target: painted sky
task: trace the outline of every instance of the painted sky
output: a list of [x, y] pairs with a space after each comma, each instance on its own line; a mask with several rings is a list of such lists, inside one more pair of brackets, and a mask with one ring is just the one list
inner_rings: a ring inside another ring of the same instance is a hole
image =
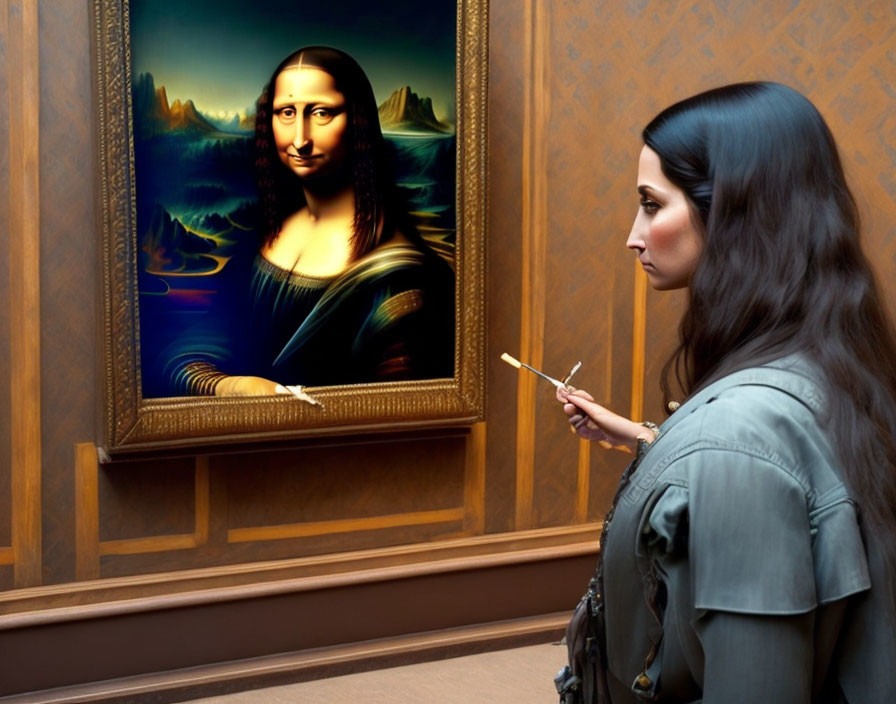
[[396, 89], [408, 84], [418, 95], [431, 97], [437, 117], [454, 119], [454, 74], [457, 4], [446, 0], [322, 0], [298, 2], [291, 0], [130, 0], [132, 67], [134, 74], [149, 72], [154, 76], [156, 86], [165, 86], [169, 101], [192, 99], [199, 110], [213, 115], [254, 110], [254, 104], [275, 66], [300, 46], [318, 44], [334, 46], [354, 56], [371, 80], [378, 104], [383, 102]]

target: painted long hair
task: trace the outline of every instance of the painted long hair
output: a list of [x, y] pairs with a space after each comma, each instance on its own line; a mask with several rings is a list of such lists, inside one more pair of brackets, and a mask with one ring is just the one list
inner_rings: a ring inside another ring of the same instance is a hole
[[269, 243], [277, 237], [284, 219], [305, 205], [305, 198], [296, 176], [279, 159], [273, 137], [272, 122], [272, 105], [275, 81], [286, 67], [298, 64], [323, 70], [333, 77], [336, 89], [345, 96], [348, 119], [348, 168], [355, 195], [355, 215], [351, 241], [353, 259], [362, 256], [379, 244], [381, 233], [392, 230], [388, 221], [380, 231], [379, 224], [392, 210], [391, 195], [393, 180], [390, 155], [380, 128], [377, 105], [369, 80], [359, 65], [351, 56], [337, 49], [323, 46], [310, 46], [299, 49], [288, 56], [277, 66], [257, 102], [255, 133], [256, 161], [262, 233], [265, 242]]
[[664, 174], [687, 194], [705, 232], [705, 246], [689, 287], [688, 307], [680, 326], [678, 347], [663, 370], [663, 391], [669, 401], [673, 377], [686, 395], [733, 371], [794, 353], [805, 353], [819, 366], [827, 386], [827, 416], [824, 420], [839, 455], [845, 475], [866, 521], [885, 529], [891, 543], [896, 532], [896, 341], [871, 267], [860, 247], [860, 224], [856, 204], [847, 185], [834, 139], [819, 111], [800, 93], [776, 83], [742, 83], [709, 91], [675, 104], [658, 115], [643, 131], [644, 143], [659, 155]]

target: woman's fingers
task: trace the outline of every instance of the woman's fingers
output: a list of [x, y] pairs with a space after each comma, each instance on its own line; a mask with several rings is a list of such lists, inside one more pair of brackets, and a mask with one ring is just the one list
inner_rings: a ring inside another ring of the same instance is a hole
[[606, 439], [606, 435], [598, 425], [586, 415], [573, 416], [570, 420], [570, 431], [584, 439], [600, 441]]
[[581, 426], [589, 420], [587, 416], [580, 413], [576, 413], [572, 415], [571, 414], [568, 420], [573, 427], [577, 428]]
[[583, 438], [597, 441], [602, 444], [607, 443], [612, 447], [629, 450], [636, 441], [638, 432], [643, 431], [643, 427], [610, 411], [594, 401], [594, 397], [585, 391], [568, 387], [558, 387], [556, 394], [557, 398], [563, 405], [564, 412], [568, 417], [571, 431]]
[[[596, 421], [602, 415], [609, 413], [605, 408], [594, 402], [594, 398], [585, 392], [577, 392], [568, 395], [566, 399], [567, 404], [579, 409]], [[566, 405], [563, 409], [566, 410]]]
[[586, 439], [595, 439], [605, 435], [590, 412], [592, 409], [583, 407], [584, 405], [604, 409], [593, 402], [593, 397], [587, 392], [569, 387], [558, 387], [557, 392], [557, 397], [563, 404], [564, 413], [568, 416], [571, 431]]
[[645, 431], [643, 426], [619, 415], [590, 400], [579, 394], [569, 394], [564, 405], [564, 410], [571, 419], [579, 415], [585, 416], [589, 422], [581, 426], [577, 426], [577, 431], [581, 435], [579, 428], [587, 427], [593, 429], [589, 436], [593, 439], [606, 439], [615, 445], [619, 444], [631, 447], [636, 445], [638, 436]]
[[579, 389], [570, 389], [568, 395], [569, 396], [573, 396], [587, 400], [592, 402], [595, 400], [593, 396], [585, 390]]
[[566, 402], [567, 398], [572, 395], [578, 396], [592, 401], [595, 399], [589, 393], [583, 390], [568, 386], [559, 386], [556, 390], [556, 398], [561, 402]]

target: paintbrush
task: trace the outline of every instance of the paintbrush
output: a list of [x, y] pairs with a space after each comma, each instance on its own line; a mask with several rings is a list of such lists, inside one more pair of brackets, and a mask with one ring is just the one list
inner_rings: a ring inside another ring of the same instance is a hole
[[581, 366], [582, 362], [577, 362], [567, 376], [564, 381], [560, 381], [551, 377], [544, 373], [516, 359], [507, 353], [502, 353], [501, 359], [515, 368], [525, 368], [546, 380], [558, 388], [565, 387], [568, 382]]
[[562, 382], [565, 387], [571, 379], [573, 375], [577, 372], [582, 365], [582, 361], [578, 361], [572, 368], [569, 373]]

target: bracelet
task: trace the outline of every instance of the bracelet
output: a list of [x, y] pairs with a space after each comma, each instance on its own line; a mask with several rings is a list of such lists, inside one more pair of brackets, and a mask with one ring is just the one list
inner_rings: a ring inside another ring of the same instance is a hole
[[651, 431], [654, 436], [654, 442], [659, 438], [660, 434], [660, 429], [655, 423], [648, 421], [642, 421], [640, 424]]
[[[636, 439], [637, 446], [636, 449], [636, 459], [638, 462], [652, 443], [640, 435]], [[656, 424], [649, 421], [643, 421], [640, 424], [652, 432], [654, 436], [653, 442], [656, 442], [660, 435], [660, 429]]]

